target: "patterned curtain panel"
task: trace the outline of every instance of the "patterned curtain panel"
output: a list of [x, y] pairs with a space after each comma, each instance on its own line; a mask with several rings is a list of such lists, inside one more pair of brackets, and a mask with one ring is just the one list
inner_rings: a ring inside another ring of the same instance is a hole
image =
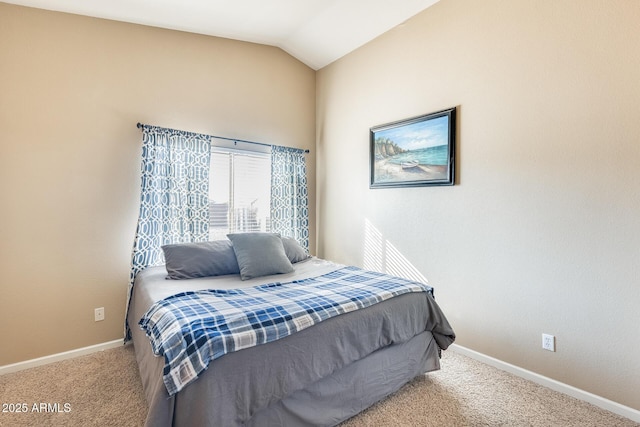
[[273, 146], [271, 153], [271, 231], [279, 233], [284, 236], [295, 238], [304, 248], [309, 249], [309, 227], [308, 196], [304, 150], [278, 146]]
[[[134, 281], [137, 274], [146, 267], [164, 263], [161, 247], [167, 244], [204, 241], [208, 240], [209, 212], [209, 176], [211, 145], [209, 136], [153, 126], [142, 125], [143, 136], [141, 178], [141, 200], [139, 218], [133, 248], [129, 290], [130, 299]], [[125, 322], [125, 341], [130, 338], [128, 326]]]

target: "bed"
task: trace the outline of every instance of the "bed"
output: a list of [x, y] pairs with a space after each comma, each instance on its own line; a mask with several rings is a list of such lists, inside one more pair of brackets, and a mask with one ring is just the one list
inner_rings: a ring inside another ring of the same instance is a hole
[[[331, 274], [346, 267], [335, 263], [303, 254], [294, 245], [293, 252], [284, 244], [281, 249], [290, 262], [277, 274], [248, 274], [243, 265], [247, 253], [229, 252], [237, 244], [221, 243], [214, 249], [224, 248], [225, 257], [217, 257], [217, 272], [233, 272], [229, 274], [211, 275], [200, 266], [188, 274], [176, 266], [197, 258], [193, 253], [182, 253], [175, 258], [166, 250], [167, 265], [146, 268], [136, 276], [127, 316], [144, 391], [149, 407], [146, 426], [326, 426], [337, 425], [394, 392], [416, 376], [439, 369], [440, 352], [448, 347], [455, 339], [455, 334], [433, 298], [432, 292], [411, 292], [392, 297], [366, 307], [328, 318], [280, 339], [228, 353], [209, 362], [207, 369], [175, 393], [169, 393], [166, 382], [165, 358], [155, 355], [147, 332], [139, 326], [140, 320], [161, 302], [177, 294], [237, 290], [251, 290], [275, 284], [291, 286]], [[259, 257], [266, 251], [250, 244], [249, 256]], [[272, 263], [269, 258], [261, 263]]]

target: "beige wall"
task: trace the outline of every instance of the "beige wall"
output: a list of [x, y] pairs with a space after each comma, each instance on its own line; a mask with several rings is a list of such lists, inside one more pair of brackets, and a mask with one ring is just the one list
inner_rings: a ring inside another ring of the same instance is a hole
[[[640, 220], [640, 31], [640, 2], [629, 0], [603, 1], [556, 0], [500, 1], [443, 0], [417, 16], [317, 73], [318, 201], [318, 255], [336, 261], [427, 277], [436, 290], [436, 297], [457, 332], [458, 344], [640, 410]], [[368, 129], [372, 126], [452, 107], [458, 106], [457, 185], [449, 188], [368, 189]], [[542, 332], [557, 336], [557, 353], [540, 349]]]
[[[0, 366], [121, 338], [131, 252], [139, 205], [141, 138], [136, 122], [311, 149], [309, 167], [312, 225], [315, 220], [315, 72], [278, 48], [21, 7], [0, 3], [0, 238]], [[104, 306], [107, 320], [95, 323], [93, 308]]]

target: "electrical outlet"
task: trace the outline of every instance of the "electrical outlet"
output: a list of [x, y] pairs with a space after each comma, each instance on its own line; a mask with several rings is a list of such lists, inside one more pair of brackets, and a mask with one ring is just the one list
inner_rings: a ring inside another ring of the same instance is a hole
[[95, 308], [94, 313], [95, 322], [102, 321], [105, 319], [105, 312], [104, 307], [99, 307], [101, 308]]
[[555, 337], [552, 335], [542, 333], [542, 348], [549, 351], [555, 352]]

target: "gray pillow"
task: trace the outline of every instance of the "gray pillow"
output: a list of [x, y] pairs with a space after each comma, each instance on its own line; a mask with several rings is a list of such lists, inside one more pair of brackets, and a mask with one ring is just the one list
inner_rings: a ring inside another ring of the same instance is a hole
[[257, 277], [275, 274], [289, 273], [295, 270], [286, 255], [282, 241], [279, 234], [271, 233], [259, 233], [244, 233], [228, 234], [227, 237], [231, 240], [236, 257], [240, 270], [241, 279], [246, 280]]
[[284, 248], [286, 254], [291, 263], [296, 263], [304, 260], [310, 258], [310, 256], [307, 252], [294, 238], [288, 237], [281, 237]]
[[182, 279], [233, 274], [238, 274], [240, 271], [231, 242], [227, 240], [193, 243], [174, 244], [162, 246], [165, 258], [168, 275], [169, 279]]

